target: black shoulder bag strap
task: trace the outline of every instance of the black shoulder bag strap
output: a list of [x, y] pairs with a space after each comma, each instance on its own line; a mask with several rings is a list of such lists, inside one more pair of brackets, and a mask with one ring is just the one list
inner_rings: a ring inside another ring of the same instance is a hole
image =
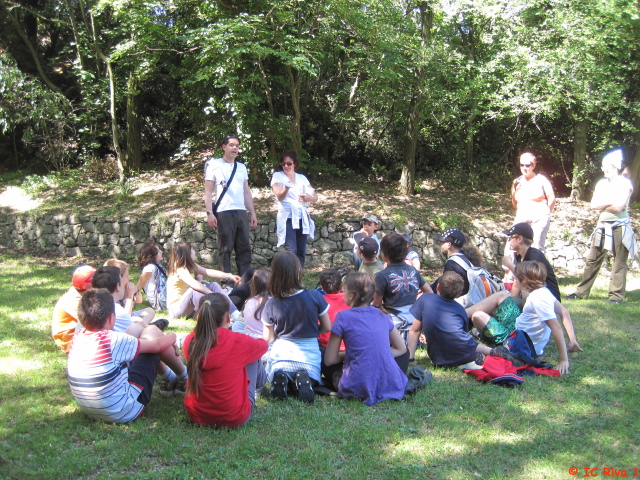
[[237, 168], [237, 162], [234, 162], [234, 166], [231, 174], [229, 178], [229, 179], [223, 187], [223, 189], [215, 204], [212, 209], [213, 214], [217, 216], [217, 210], [233, 179]]

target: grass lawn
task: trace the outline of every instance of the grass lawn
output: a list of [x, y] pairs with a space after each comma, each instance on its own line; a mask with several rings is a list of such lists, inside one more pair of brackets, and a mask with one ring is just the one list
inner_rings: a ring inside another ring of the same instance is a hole
[[[367, 407], [357, 402], [318, 397], [314, 406], [291, 400], [279, 402], [259, 397], [253, 418], [247, 426], [234, 430], [218, 430], [190, 425], [179, 398], [162, 399], [156, 392], [144, 416], [129, 425], [119, 426], [92, 422], [79, 411], [70, 394], [66, 378], [66, 356], [56, 348], [50, 336], [50, 317], [54, 303], [69, 286], [72, 268], [45, 257], [25, 256], [0, 248], [0, 392], [0, 478], [20, 479], [95, 478], [270, 478], [299, 478], [560, 479], [584, 477], [586, 468], [596, 468], [599, 477], [624, 469], [627, 477], [637, 475], [640, 464], [640, 362], [637, 306], [640, 302], [640, 280], [631, 278], [626, 303], [605, 307], [605, 283], [601, 278], [592, 300], [567, 302], [584, 353], [570, 353], [571, 373], [561, 378], [535, 377], [513, 390], [482, 384], [458, 371], [435, 370], [433, 382], [411, 399]], [[187, 333], [192, 327], [191, 321], [174, 321], [170, 329]], [[563, 294], [572, 292], [577, 278], [562, 281]], [[551, 341], [546, 359], [557, 362], [557, 351]], [[416, 355], [422, 366], [430, 367], [424, 351]], [[308, 277], [307, 286], [315, 286], [315, 279]], [[569, 473], [570, 467], [578, 468], [576, 476]]]

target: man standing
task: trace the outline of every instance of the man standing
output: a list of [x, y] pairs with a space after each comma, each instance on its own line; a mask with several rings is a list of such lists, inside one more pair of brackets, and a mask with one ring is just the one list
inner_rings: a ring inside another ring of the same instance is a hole
[[[231, 251], [235, 250], [238, 275], [242, 276], [251, 266], [251, 247], [249, 235], [249, 224], [251, 228], [257, 228], [257, 220], [248, 183], [248, 176], [246, 168], [242, 163], [236, 162], [240, 144], [238, 137], [234, 135], [227, 135], [222, 143], [223, 157], [208, 160], [205, 165], [205, 189], [204, 198], [208, 225], [217, 231], [218, 245], [221, 270], [231, 273]], [[248, 208], [250, 215], [250, 225], [246, 212]], [[211, 202], [215, 188], [215, 203]]]
[[621, 303], [625, 295], [626, 283], [627, 262], [629, 255], [634, 259], [636, 251], [636, 241], [628, 213], [628, 205], [633, 188], [630, 180], [620, 174], [622, 163], [622, 151], [618, 149], [606, 155], [602, 161], [602, 169], [606, 178], [600, 180], [596, 185], [591, 203], [591, 209], [599, 212], [598, 224], [591, 237], [591, 247], [586, 258], [586, 264], [582, 280], [574, 293], [567, 296], [568, 299], [579, 299], [588, 298], [592, 286], [608, 251], [613, 255], [613, 262], [609, 288], [609, 297], [608, 304], [614, 304]]

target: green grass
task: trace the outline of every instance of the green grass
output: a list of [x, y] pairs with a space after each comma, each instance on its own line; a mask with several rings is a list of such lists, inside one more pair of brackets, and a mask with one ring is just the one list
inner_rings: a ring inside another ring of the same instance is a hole
[[[592, 300], [568, 302], [584, 353], [571, 353], [571, 373], [561, 378], [535, 377], [514, 391], [480, 383], [457, 371], [435, 370], [433, 382], [414, 397], [401, 402], [387, 402], [368, 407], [356, 402], [319, 397], [313, 406], [292, 400], [278, 402], [259, 397], [253, 418], [247, 426], [234, 430], [218, 430], [190, 425], [179, 398], [163, 399], [156, 392], [144, 416], [127, 426], [108, 425], [88, 420], [75, 406], [66, 381], [66, 358], [50, 339], [50, 316], [55, 301], [68, 287], [73, 266], [59, 266], [55, 260], [0, 250], [0, 343], [0, 478], [20, 479], [95, 478], [264, 478], [505, 479], [564, 479], [582, 477], [586, 467], [622, 469], [631, 477], [640, 457], [640, 362], [637, 311], [640, 294], [634, 278], [625, 304], [605, 306], [604, 282], [599, 284]], [[172, 322], [173, 331], [188, 332], [193, 324], [187, 320]], [[563, 294], [572, 292], [576, 278], [563, 283]], [[554, 345], [550, 343], [547, 360], [558, 361]], [[417, 354], [420, 364], [430, 366], [424, 351]], [[304, 278], [308, 286], [315, 286], [314, 275]], [[581, 469], [575, 477], [568, 473], [570, 466]]]

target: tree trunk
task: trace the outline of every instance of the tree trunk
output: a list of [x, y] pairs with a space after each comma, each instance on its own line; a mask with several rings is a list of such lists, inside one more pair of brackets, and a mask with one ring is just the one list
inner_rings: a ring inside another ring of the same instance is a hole
[[573, 172], [570, 198], [573, 202], [579, 199], [584, 199], [585, 191], [586, 150], [587, 135], [589, 127], [589, 119], [582, 119], [577, 121], [575, 125], [574, 138]]
[[469, 173], [472, 169], [473, 161], [474, 139], [474, 129], [473, 124], [477, 115], [476, 112], [478, 104], [478, 101], [475, 97], [471, 102], [470, 109], [471, 107], [471, 112], [467, 118], [466, 125], [467, 131], [466, 154], [466, 164], [467, 170]]
[[128, 175], [141, 169], [142, 153], [141, 131], [142, 123], [140, 117], [140, 106], [139, 83], [134, 67], [132, 67], [129, 78], [127, 97], [127, 111], [126, 113], [127, 123], [126, 164], [124, 165], [125, 175]]
[[294, 119], [291, 128], [293, 148], [296, 152], [300, 152], [302, 146], [301, 133], [301, 119], [300, 102], [301, 80], [301, 73], [298, 71], [294, 74], [292, 67], [287, 66], [287, 72], [290, 82], [292, 105], [294, 112]]
[[632, 181], [634, 186], [634, 190], [631, 197], [633, 201], [637, 201], [640, 197], [638, 191], [640, 188], [640, 114], [638, 114], [635, 119], [635, 126], [634, 141], [636, 148], [634, 158], [631, 164], [630, 169], [630, 177]]
[[[424, 89], [422, 83], [424, 81], [423, 66], [416, 68], [414, 75], [414, 80], [413, 91], [415, 92], [411, 99], [409, 106], [407, 131], [403, 156], [401, 179], [400, 180], [400, 192], [405, 195], [412, 195], [415, 190], [415, 180], [416, 156], [417, 146], [422, 120], [422, 112], [424, 100]], [[433, 24], [433, 9], [425, 2], [421, 2], [418, 6], [420, 13], [420, 27], [421, 43], [423, 55], [425, 55], [428, 47], [431, 42], [431, 35]]]
[[400, 192], [404, 195], [413, 195], [415, 188], [415, 162], [420, 126], [420, 103], [415, 95], [411, 100], [410, 105], [407, 131], [404, 144], [405, 144], [402, 166], [402, 171], [400, 181]]

